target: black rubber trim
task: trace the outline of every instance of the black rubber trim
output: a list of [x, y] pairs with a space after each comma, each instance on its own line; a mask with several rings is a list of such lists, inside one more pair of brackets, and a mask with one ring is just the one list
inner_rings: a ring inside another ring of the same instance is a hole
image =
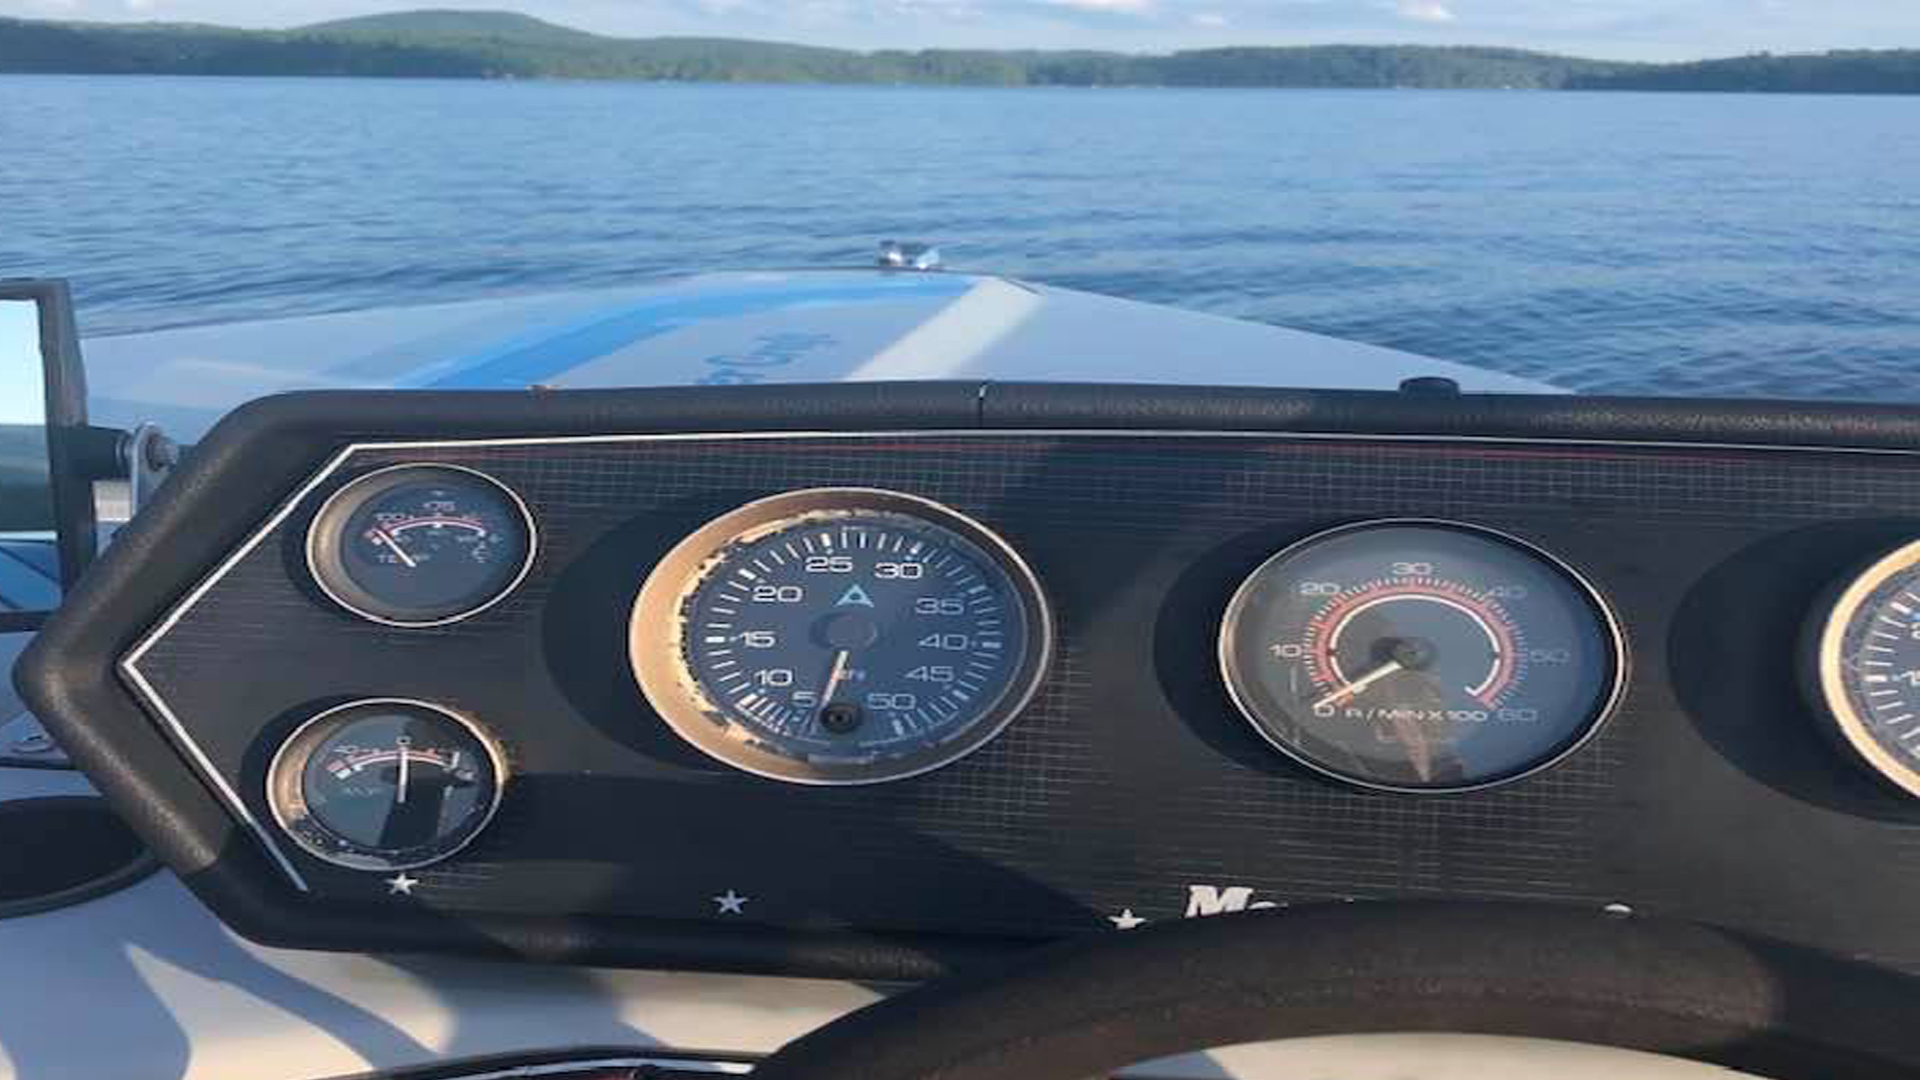
[[1691, 925], [1519, 904], [1350, 904], [1186, 920], [1041, 950], [999, 970], [959, 976], [877, 1003], [801, 1037], [756, 1068], [755, 1080], [1062, 1080], [1100, 1075], [1162, 1056], [1270, 1039], [1330, 1035], [1443, 1032], [1553, 1039], [1654, 1052], [1761, 1073], [1777, 1080], [1873, 1080], [1920, 1075], [1920, 1028], [1912, 1023], [1917, 980], [1775, 942]]
[[1467, 395], [1442, 399], [1389, 393], [955, 382], [663, 388], [625, 391], [321, 391], [268, 397], [241, 407], [221, 422], [81, 581], [14, 668], [21, 695], [117, 810], [198, 896], [239, 932], [261, 943], [365, 952], [437, 949], [550, 961], [908, 981], [928, 978], [1034, 946], [1037, 940], [747, 929], [657, 920], [387, 913], [375, 921], [314, 902], [297, 892], [200, 780], [119, 680], [115, 665], [143, 633], [332, 455], [351, 442], [687, 432], [963, 430], [977, 428], [1243, 431], [1659, 441], [1893, 449], [1920, 448], [1920, 410], [1890, 407]]
[[1078, 429], [1201, 430], [1530, 439], [1669, 442], [1739, 445], [1909, 450], [1920, 449], [1920, 412], [1909, 406], [1853, 403], [1501, 394], [1466, 394], [1442, 397], [1391, 392], [1082, 384], [992, 383], [982, 388], [982, 426], [999, 429]]

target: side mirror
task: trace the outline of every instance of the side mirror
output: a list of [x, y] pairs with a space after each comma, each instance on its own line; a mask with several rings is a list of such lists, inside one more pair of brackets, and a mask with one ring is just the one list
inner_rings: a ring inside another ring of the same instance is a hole
[[64, 281], [0, 278], [0, 632], [33, 629], [58, 605], [62, 594], [92, 559], [97, 545], [92, 480], [80, 462], [86, 436], [86, 390], [70, 293]]

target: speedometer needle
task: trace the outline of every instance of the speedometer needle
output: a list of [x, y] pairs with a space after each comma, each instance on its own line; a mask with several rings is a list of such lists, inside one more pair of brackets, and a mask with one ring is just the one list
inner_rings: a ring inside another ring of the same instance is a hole
[[1345, 699], [1350, 699], [1358, 695], [1375, 683], [1405, 669], [1402, 661], [1394, 660], [1382, 665], [1357, 679], [1313, 702], [1311, 708], [1316, 709], [1329, 707]]
[[375, 540], [386, 545], [410, 569], [417, 568], [418, 564], [398, 543], [393, 536], [383, 529], [375, 527], [372, 531]]
[[836, 653], [833, 666], [821, 696], [821, 705], [830, 704], [839, 685], [847, 675], [851, 651], [843, 649]]
[[404, 805], [407, 800], [409, 781], [409, 769], [410, 755], [407, 749], [403, 746], [400, 751], [399, 772], [397, 786], [396, 805]]

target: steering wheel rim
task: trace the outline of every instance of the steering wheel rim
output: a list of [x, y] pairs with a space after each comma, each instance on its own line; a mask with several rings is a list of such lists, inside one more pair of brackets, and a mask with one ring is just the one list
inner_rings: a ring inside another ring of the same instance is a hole
[[1305, 1036], [1448, 1032], [1550, 1039], [1653, 1052], [1787, 1080], [1873, 1080], [1920, 1075], [1920, 979], [1772, 940], [1704, 926], [1540, 905], [1391, 902], [1324, 905], [1183, 920], [1072, 941], [1024, 955], [1008, 964], [933, 982], [857, 1011], [792, 1042], [755, 1069], [758, 1080], [1056, 1080], [1105, 1075], [1142, 1061], [1231, 1045]]

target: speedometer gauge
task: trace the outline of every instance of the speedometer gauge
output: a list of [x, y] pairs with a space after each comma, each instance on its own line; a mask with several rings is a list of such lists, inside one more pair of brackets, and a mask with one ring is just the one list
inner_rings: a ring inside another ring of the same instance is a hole
[[1920, 796], [1920, 540], [1889, 553], [1840, 586], [1812, 633], [1818, 699], [1846, 745], [1874, 772], [1911, 795]]
[[1620, 691], [1623, 649], [1616, 626], [1600, 598], [1566, 566], [1513, 538], [1475, 527], [1438, 522], [1390, 521], [1343, 527], [1308, 538], [1272, 557], [1244, 583], [1229, 605], [1219, 644], [1222, 667], [1232, 698], [1262, 736], [1278, 749], [1317, 771], [1369, 788], [1416, 792], [1471, 790], [1519, 778], [1567, 756], [1595, 731]]
[[985, 527], [947, 507], [905, 494], [861, 489], [813, 489], [756, 501], [707, 524], [676, 547], [651, 573], [636, 603], [629, 634], [632, 667], [649, 702], [683, 739], [727, 765], [773, 779], [812, 784], [857, 784], [899, 779], [944, 766], [989, 742], [1028, 703], [1047, 667], [1051, 649], [1050, 617], [1037, 580], [1013, 549]]

